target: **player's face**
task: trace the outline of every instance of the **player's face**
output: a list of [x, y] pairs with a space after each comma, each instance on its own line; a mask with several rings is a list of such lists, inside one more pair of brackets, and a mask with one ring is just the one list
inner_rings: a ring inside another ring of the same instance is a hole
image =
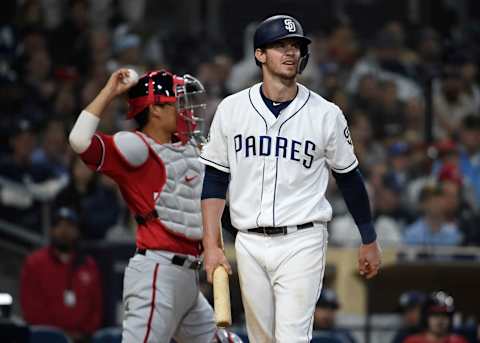
[[300, 58], [300, 44], [298, 40], [289, 38], [278, 41], [268, 45], [263, 51], [264, 55], [265, 64], [264, 64], [266, 71], [281, 78], [290, 79], [295, 78], [298, 70], [298, 66]]
[[177, 112], [175, 104], [163, 104], [161, 105], [157, 105], [153, 106], [155, 115], [158, 118], [161, 130], [165, 131], [167, 133], [172, 134], [176, 131], [177, 123]]

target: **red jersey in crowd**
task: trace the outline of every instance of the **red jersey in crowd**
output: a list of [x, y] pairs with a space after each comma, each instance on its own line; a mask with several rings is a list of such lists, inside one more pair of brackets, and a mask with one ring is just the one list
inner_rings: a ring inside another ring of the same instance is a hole
[[449, 335], [446, 337], [438, 339], [431, 339], [426, 335], [428, 334], [415, 334], [417, 335], [413, 335], [406, 338], [403, 343], [469, 343], [466, 339], [461, 336], [453, 334]]
[[61, 262], [51, 247], [46, 247], [35, 252], [28, 256], [21, 272], [21, 305], [24, 318], [29, 325], [47, 325], [57, 327], [69, 333], [80, 333], [89, 334], [94, 332], [100, 327], [102, 319], [102, 301], [100, 275], [96, 264], [92, 257], [73, 258], [67, 263]]

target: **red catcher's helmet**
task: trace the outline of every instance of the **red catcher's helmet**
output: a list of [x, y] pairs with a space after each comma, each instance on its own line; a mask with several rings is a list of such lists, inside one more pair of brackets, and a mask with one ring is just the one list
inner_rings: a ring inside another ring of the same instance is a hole
[[177, 76], [166, 70], [149, 71], [141, 76], [136, 84], [128, 90], [128, 98], [129, 110], [127, 115], [127, 119], [131, 119], [144, 110], [150, 105], [171, 103], [176, 105], [178, 114], [177, 127], [177, 135], [180, 140], [185, 143], [191, 138], [195, 138], [203, 142], [203, 138], [201, 134], [201, 126], [203, 123], [203, 113], [206, 107], [205, 90], [200, 81], [194, 77], [190, 75]]

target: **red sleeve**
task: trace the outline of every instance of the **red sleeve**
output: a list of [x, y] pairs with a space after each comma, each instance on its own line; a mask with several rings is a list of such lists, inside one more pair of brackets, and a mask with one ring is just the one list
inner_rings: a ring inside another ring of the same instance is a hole
[[123, 170], [129, 169], [131, 167], [123, 158], [117, 149], [113, 140], [113, 136], [97, 132], [94, 136], [90, 145], [87, 150], [79, 155], [90, 169], [100, 172], [113, 178], [121, 174]]
[[94, 135], [91, 142], [89, 147], [80, 155], [81, 158], [88, 167], [95, 170], [100, 166], [102, 158], [104, 154], [104, 151], [100, 137], [98, 135]]
[[27, 323], [33, 325], [37, 325], [51, 323], [52, 319], [47, 309], [50, 308], [46, 302], [46, 299], [39, 292], [40, 279], [38, 273], [39, 270], [31, 263], [33, 262], [30, 257], [28, 257], [22, 269], [20, 283], [20, 296], [21, 306], [24, 318]]
[[85, 332], [92, 333], [99, 329], [102, 323], [103, 315], [103, 306], [102, 289], [99, 270], [95, 262], [92, 258], [89, 258], [89, 262], [88, 262], [92, 277], [91, 289], [90, 308], [90, 312], [91, 314], [88, 318], [82, 325], [81, 329]]

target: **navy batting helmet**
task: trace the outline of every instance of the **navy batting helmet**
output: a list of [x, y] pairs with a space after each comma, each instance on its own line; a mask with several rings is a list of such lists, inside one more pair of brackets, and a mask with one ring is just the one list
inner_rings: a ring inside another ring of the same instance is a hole
[[[254, 50], [258, 48], [262, 48], [269, 44], [283, 39], [290, 38], [297, 39], [300, 43], [301, 58], [298, 71], [301, 73], [307, 65], [309, 55], [308, 46], [311, 42], [309, 38], [305, 36], [301, 24], [293, 17], [286, 15], [277, 15], [270, 17], [260, 23], [255, 32], [254, 37]], [[255, 59], [257, 65], [261, 66], [257, 59]]]
[[399, 303], [398, 310], [402, 312], [404, 312], [417, 306], [421, 306], [425, 303], [426, 297], [426, 296], [423, 292], [415, 290], [411, 290], [413, 291], [409, 291], [402, 293], [399, 299]]

